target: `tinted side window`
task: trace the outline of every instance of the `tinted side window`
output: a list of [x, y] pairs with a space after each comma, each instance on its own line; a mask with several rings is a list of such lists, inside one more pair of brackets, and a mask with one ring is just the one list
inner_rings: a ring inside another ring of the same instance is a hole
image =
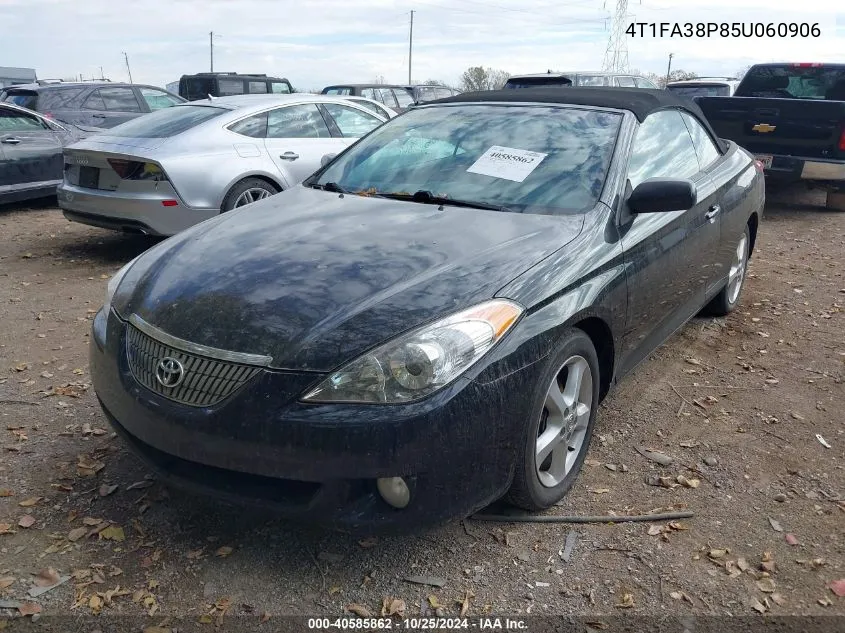
[[305, 104], [284, 107], [269, 111], [267, 138], [327, 138], [331, 136], [326, 123], [315, 104]]
[[412, 95], [408, 91], [404, 89], [399, 88], [393, 90], [394, 95], [398, 103], [400, 108], [406, 108], [413, 105], [414, 101]]
[[378, 118], [369, 114], [347, 106], [331, 103], [325, 103], [324, 106], [334, 120], [344, 137], [358, 138], [364, 135], [382, 123]]
[[246, 136], [254, 138], [264, 138], [267, 134], [268, 116], [266, 112], [246, 118], [233, 124], [228, 129], [233, 132]]
[[84, 93], [85, 88], [72, 88], [64, 87], [59, 89], [47, 90], [42, 91], [39, 98], [39, 104], [41, 111], [48, 112], [54, 109], [74, 109], [79, 106], [73, 102]]
[[106, 107], [103, 98], [100, 96], [99, 91], [96, 90], [90, 94], [83, 104], [82, 108], [88, 110], [105, 111]]
[[706, 130], [693, 116], [683, 112], [681, 115], [688, 129], [693, 141], [698, 157], [700, 165], [704, 168], [708, 167], [720, 157], [720, 153]]
[[218, 96], [224, 96], [239, 95], [244, 93], [244, 81], [241, 79], [222, 79], [218, 79]]
[[271, 82], [271, 92], [275, 94], [286, 94], [290, 93], [290, 87], [287, 83], [283, 82]]
[[44, 130], [45, 126], [35, 117], [22, 113], [11, 110], [0, 109], [0, 133], [17, 132], [31, 132], [35, 130]]
[[141, 108], [138, 102], [133, 89], [129, 88], [100, 88], [99, 93], [105, 105], [105, 109], [109, 111], [132, 112], [142, 112]]
[[635, 82], [633, 77], [625, 76], [616, 77], [616, 84], [621, 87], [636, 87]]
[[691, 178], [700, 171], [697, 155], [690, 135], [679, 112], [674, 110], [656, 112], [647, 117], [639, 127], [634, 142], [629, 164], [628, 177], [633, 187], [650, 178]]
[[351, 95], [351, 88], [330, 88], [332, 89], [325, 90], [323, 94], [336, 95]]
[[265, 81], [249, 81], [248, 84], [248, 90], [249, 94], [263, 93], [267, 93], [267, 85]]

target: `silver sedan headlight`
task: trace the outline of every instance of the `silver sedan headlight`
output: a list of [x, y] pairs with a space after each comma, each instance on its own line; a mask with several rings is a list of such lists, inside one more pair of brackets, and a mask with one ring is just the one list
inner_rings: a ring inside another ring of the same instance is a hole
[[523, 308], [512, 301], [496, 299], [472, 307], [403, 335], [373, 350], [340, 368], [302, 398], [307, 402], [347, 402], [395, 404], [413, 401], [429, 395], [448, 384], [469, 368], [497, 343], [522, 315]]
[[111, 303], [115, 293], [122, 279], [134, 263], [139, 259], [140, 255], [139, 255], [121, 268], [112, 277], [107, 284], [103, 309], [105, 314], [108, 315], [111, 308]]

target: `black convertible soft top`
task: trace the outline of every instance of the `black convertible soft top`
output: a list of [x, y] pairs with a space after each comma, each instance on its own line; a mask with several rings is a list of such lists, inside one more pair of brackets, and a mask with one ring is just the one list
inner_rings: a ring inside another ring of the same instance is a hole
[[555, 87], [553, 88], [533, 88], [487, 91], [468, 92], [430, 102], [426, 105], [446, 103], [510, 102], [515, 103], [542, 103], [591, 106], [626, 110], [632, 112], [641, 123], [649, 114], [667, 108], [677, 108], [685, 110], [697, 118], [710, 134], [723, 153], [728, 146], [715, 134], [701, 109], [690, 99], [665, 90], [637, 88], [575, 87]]

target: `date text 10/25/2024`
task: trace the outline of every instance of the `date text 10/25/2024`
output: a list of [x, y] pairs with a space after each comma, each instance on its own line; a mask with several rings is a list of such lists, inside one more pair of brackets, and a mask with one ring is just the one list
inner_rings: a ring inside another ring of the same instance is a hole
[[678, 22], [631, 22], [624, 32], [629, 36], [635, 38], [709, 38], [714, 37], [729, 38], [818, 38], [822, 35], [820, 24], [805, 22]]
[[366, 630], [373, 631], [393, 629], [411, 631], [482, 630], [499, 630], [528, 631], [528, 626], [523, 619], [493, 617], [469, 618], [442, 618], [426, 617], [404, 618], [400, 620], [373, 617], [375, 618], [309, 618], [307, 625], [309, 630]]

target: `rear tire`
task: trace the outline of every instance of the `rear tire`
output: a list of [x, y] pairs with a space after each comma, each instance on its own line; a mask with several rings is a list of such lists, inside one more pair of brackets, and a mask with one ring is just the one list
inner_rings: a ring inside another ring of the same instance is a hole
[[736, 246], [727, 284], [713, 299], [705, 309], [705, 313], [712, 316], [725, 316], [734, 310], [739, 303], [746, 276], [751, 242], [749, 228], [747, 224]]
[[597, 354], [589, 337], [580, 329], [570, 329], [564, 333], [540, 377], [535, 389], [533, 403], [526, 422], [522, 448], [518, 454], [513, 483], [505, 498], [511, 504], [530, 511], [542, 510], [550, 507], [564, 497], [576, 480], [588, 450], [594, 426], [599, 399], [600, 375]]
[[838, 211], [845, 211], [845, 191], [830, 191], [827, 193], [826, 206], [827, 209]]
[[246, 178], [233, 185], [225, 197], [221, 208], [221, 212], [229, 211], [276, 194], [280, 191], [273, 185], [264, 180], [257, 178]]

